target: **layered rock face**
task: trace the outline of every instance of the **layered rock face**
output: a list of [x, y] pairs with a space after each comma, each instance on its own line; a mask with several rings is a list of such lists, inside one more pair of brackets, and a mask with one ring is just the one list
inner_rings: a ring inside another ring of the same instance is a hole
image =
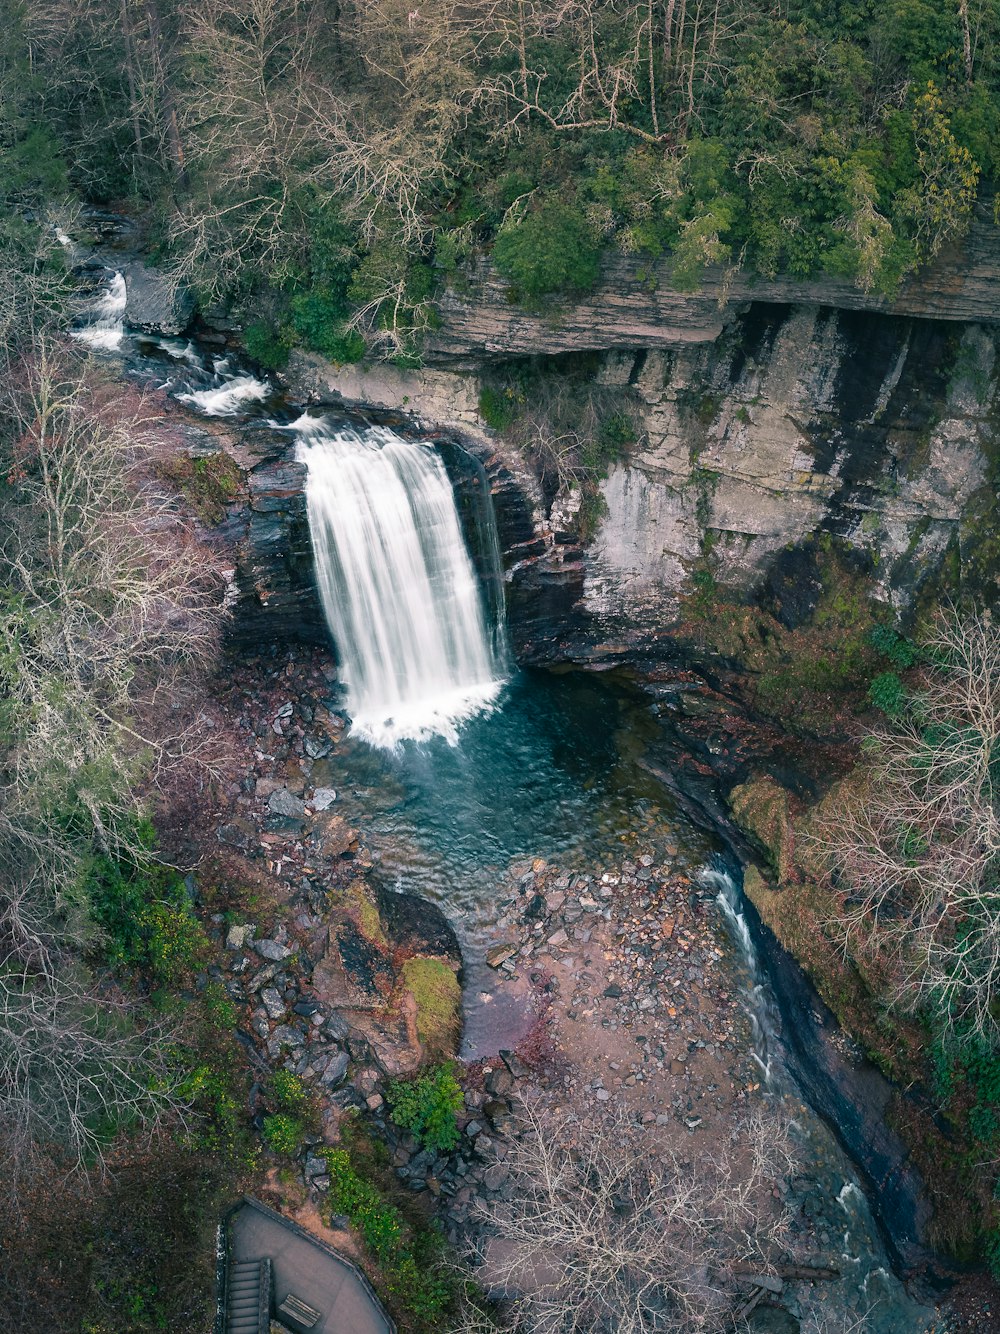
[[643, 622], [671, 617], [678, 596], [697, 572], [741, 593], [769, 596], [780, 618], [791, 626], [811, 610], [809, 545], [839, 538], [871, 575], [873, 595], [905, 611], [950, 553], [961, 564], [977, 538], [970, 511], [993, 501], [986, 477], [997, 440], [994, 330], [982, 327], [798, 306], [754, 306], [712, 344], [616, 356], [604, 371], [633, 386], [642, 399], [647, 440], [629, 461], [615, 466], [602, 487], [608, 512], [587, 563], [586, 604], [593, 613]]
[[[545, 495], [531, 465], [485, 427], [477, 415], [478, 377], [455, 365], [422, 370], [336, 368], [310, 354], [296, 354], [288, 373], [295, 395], [319, 404], [361, 403], [404, 415], [410, 428], [429, 435], [446, 431], [482, 463], [496, 512], [514, 649], [521, 661], [618, 657], [637, 642], [669, 634], [682, 595], [701, 579], [762, 603], [790, 628], [809, 619], [821, 592], [820, 557], [834, 543], [866, 577], [871, 595], [907, 615], [944, 573], [949, 587], [994, 592], [996, 560], [988, 553], [997, 519], [993, 467], [1000, 444], [996, 412], [996, 328], [987, 323], [834, 308], [830, 305], [754, 303], [705, 334], [669, 345], [673, 326], [656, 326], [660, 346], [605, 346], [596, 378], [638, 400], [644, 439], [601, 483], [607, 511], [586, 554], [574, 537], [573, 494]], [[303, 491], [304, 476], [286, 437], [283, 446], [272, 445], [248, 472], [249, 502], [238, 580], [241, 593], [240, 636], [325, 638], [313, 587]], [[595, 312], [591, 335], [611, 344], [619, 337], [613, 311]], [[491, 351], [510, 355], [523, 346], [515, 330]], [[462, 466], [452, 472], [462, 490]]]
[[551, 355], [582, 350], [672, 348], [714, 342], [753, 302], [827, 306], [835, 309], [960, 322], [995, 321], [1000, 310], [1000, 229], [985, 215], [975, 223], [962, 243], [944, 250], [935, 262], [907, 281], [894, 299], [862, 291], [851, 282], [827, 277], [801, 281], [782, 276], [770, 280], [718, 266], [707, 269], [697, 292], [679, 292], [671, 285], [670, 264], [608, 251], [603, 258], [600, 281], [593, 293], [577, 303], [528, 311], [508, 299], [508, 285], [487, 260], [481, 260], [465, 277], [462, 291], [448, 291], [439, 303], [440, 324], [428, 340], [427, 355], [430, 362], [474, 367], [492, 358], [516, 355]]

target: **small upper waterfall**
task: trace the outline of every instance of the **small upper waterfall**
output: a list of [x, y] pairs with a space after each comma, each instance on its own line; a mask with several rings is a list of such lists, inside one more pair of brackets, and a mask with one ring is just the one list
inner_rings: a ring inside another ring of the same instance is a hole
[[388, 428], [370, 427], [363, 432], [306, 417], [295, 424], [300, 433], [299, 456], [308, 467], [307, 502], [321, 602], [341, 659], [353, 729], [381, 747], [439, 734], [455, 740], [457, 723], [491, 704], [503, 683], [503, 661], [494, 646], [482, 593], [463, 537], [449, 477], [438, 453], [430, 446], [403, 439]]
[[124, 334], [124, 314], [127, 302], [126, 280], [120, 271], [116, 271], [108, 281], [107, 286], [87, 313], [87, 322], [81, 327], [71, 331], [70, 336], [94, 349], [112, 351], [120, 347]]
[[[209, 416], [236, 416], [248, 406], [261, 403], [273, 392], [271, 385], [249, 374], [232, 373], [228, 357], [213, 359], [211, 379], [205, 388], [187, 390], [177, 395], [179, 401], [189, 404]], [[186, 357], [186, 352], [181, 352], [180, 357]]]

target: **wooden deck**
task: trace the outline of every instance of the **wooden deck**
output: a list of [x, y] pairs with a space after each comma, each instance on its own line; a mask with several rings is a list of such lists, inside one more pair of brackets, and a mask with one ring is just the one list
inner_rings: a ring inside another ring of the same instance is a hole
[[[357, 1267], [296, 1224], [256, 1201], [246, 1197], [228, 1216], [226, 1223], [227, 1240], [225, 1334], [268, 1334], [267, 1316], [273, 1315], [296, 1334], [395, 1334], [395, 1327], [382, 1308], [372, 1288]], [[260, 1296], [261, 1286], [268, 1285], [266, 1311]]]

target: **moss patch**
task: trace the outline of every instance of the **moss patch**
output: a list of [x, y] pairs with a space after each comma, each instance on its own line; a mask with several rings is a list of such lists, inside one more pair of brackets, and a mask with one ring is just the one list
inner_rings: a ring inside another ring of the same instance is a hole
[[402, 983], [413, 995], [417, 1005], [416, 1026], [419, 1038], [429, 1056], [445, 1057], [454, 1053], [457, 1048], [461, 1030], [461, 989], [453, 968], [444, 959], [423, 957], [407, 959], [402, 968]]
[[220, 523], [225, 516], [227, 503], [238, 494], [242, 483], [242, 472], [234, 460], [227, 454], [221, 451], [212, 455], [194, 458], [182, 453], [156, 463], [159, 475], [177, 488], [203, 522], [212, 525]]
[[822, 586], [816, 605], [807, 623], [790, 630], [766, 610], [737, 603], [716, 583], [710, 557], [701, 559], [692, 571], [691, 588], [683, 602], [680, 635], [697, 647], [725, 659], [745, 675], [749, 705], [758, 715], [779, 721], [784, 731], [829, 739], [849, 733], [851, 716], [867, 707], [866, 688], [880, 661], [868, 637], [876, 622], [872, 609], [870, 580], [843, 562], [832, 539], [818, 543], [817, 569]]
[[390, 944], [385, 932], [377, 906], [370, 897], [368, 888], [363, 881], [355, 880], [347, 889], [347, 901], [361, 933], [370, 942], [386, 952], [390, 951]]
[[765, 851], [772, 866], [782, 882], [793, 875], [794, 836], [788, 808], [788, 794], [782, 786], [766, 775], [759, 775], [731, 791], [729, 798], [729, 804], [735, 819], [744, 830], [752, 835]]

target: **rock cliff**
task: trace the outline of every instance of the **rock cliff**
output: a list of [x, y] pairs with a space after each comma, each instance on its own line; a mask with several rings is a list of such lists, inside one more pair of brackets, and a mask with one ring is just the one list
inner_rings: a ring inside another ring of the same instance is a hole
[[516, 355], [550, 355], [581, 350], [672, 348], [713, 342], [752, 302], [824, 306], [842, 310], [960, 322], [992, 322], [1000, 319], [1000, 226], [981, 216], [963, 242], [944, 251], [933, 264], [908, 280], [894, 299], [861, 291], [851, 281], [825, 277], [804, 281], [782, 276], [769, 280], [718, 266], [706, 270], [698, 292], [681, 292], [672, 287], [669, 264], [608, 251], [603, 258], [600, 282], [591, 294], [575, 303], [547, 303], [543, 311], [531, 312], [509, 301], [508, 285], [487, 260], [478, 261], [439, 302], [440, 324], [428, 340], [427, 357], [433, 363], [478, 366], [485, 360]]
[[959, 578], [986, 574], [976, 568], [983, 519], [996, 502], [989, 478], [996, 445], [996, 331], [984, 325], [844, 312], [827, 307], [754, 305], [713, 343], [616, 357], [617, 374], [641, 396], [647, 438], [631, 457], [615, 466], [602, 486], [608, 512], [588, 560], [585, 603], [592, 612], [640, 622], [669, 617], [696, 570], [742, 595], [763, 596], [789, 627], [809, 615], [818, 589], [808, 550], [818, 542], [836, 541], [856, 554], [857, 564], [870, 575], [872, 596], [906, 612], [950, 559]]
[[642, 440], [600, 483], [607, 510], [585, 554], [572, 538], [572, 495], [545, 496], [530, 465], [484, 425], [477, 412], [477, 378], [458, 366], [413, 372], [387, 368], [367, 372], [332, 367], [316, 356], [298, 355], [289, 370], [295, 391], [323, 401], [361, 401], [410, 414], [425, 427], [458, 427], [465, 443], [485, 464], [499, 517], [517, 650], [527, 660], [615, 655], [621, 645], [661, 635], [676, 619], [680, 598], [699, 577], [767, 606], [789, 628], [809, 618], [821, 590], [816, 554], [834, 542], [867, 578], [870, 595], [906, 616], [945, 574], [951, 586], [995, 590], [991, 542], [996, 515], [996, 326], [986, 323], [842, 309], [827, 305], [754, 302], [708, 338], [673, 346], [612, 348], [599, 355], [595, 377], [638, 401]]

